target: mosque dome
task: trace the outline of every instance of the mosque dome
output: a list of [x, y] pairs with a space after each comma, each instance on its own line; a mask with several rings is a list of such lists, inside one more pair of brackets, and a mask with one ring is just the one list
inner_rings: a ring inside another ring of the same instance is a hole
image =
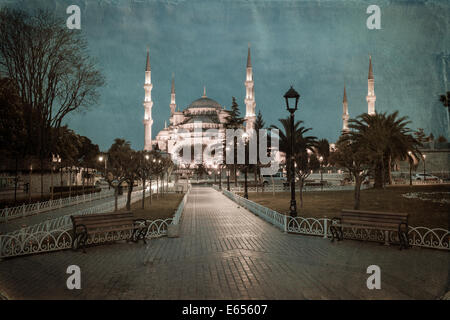
[[188, 107], [188, 109], [201, 108], [211, 108], [222, 109], [221, 105], [216, 101], [207, 97], [204, 96], [192, 102]]

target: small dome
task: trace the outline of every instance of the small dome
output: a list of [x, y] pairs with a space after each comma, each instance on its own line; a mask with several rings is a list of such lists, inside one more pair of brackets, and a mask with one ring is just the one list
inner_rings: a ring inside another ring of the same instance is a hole
[[202, 97], [192, 102], [188, 107], [189, 108], [213, 108], [222, 109], [221, 105], [216, 101], [207, 97]]

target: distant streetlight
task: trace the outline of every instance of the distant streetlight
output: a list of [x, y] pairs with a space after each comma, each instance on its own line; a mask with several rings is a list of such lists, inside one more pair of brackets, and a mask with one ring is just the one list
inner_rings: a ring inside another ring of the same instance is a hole
[[323, 158], [321, 155], [319, 158], [320, 166], [321, 181], [320, 179], [321, 187], [321, 191], [323, 191], [323, 173], [322, 166]]
[[292, 85], [289, 90], [284, 94], [284, 96], [286, 103], [286, 107], [290, 114], [290, 138], [291, 136], [290, 155], [291, 160], [290, 163], [290, 175], [291, 181], [290, 180], [291, 193], [290, 210], [290, 214], [293, 218], [297, 216], [297, 210], [295, 196], [295, 175], [294, 164], [295, 160], [294, 149], [294, 140], [295, 136], [294, 127], [294, 114], [297, 109], [300, 96], [298, 92], [294, 90]]
[[408, 151], [409, 168], [409, 183], [411, 187], [412, 185], [412, 152], [410, 151]]
[[426, 179], [426, 155], [424, 154], [422, 155], [423, 161], [423, 172], [424, 176], [423, 178], [424, 180], [423, 179], [424, 183]]
[[[104, 162], [104, 176], [106, 180], [107, 178], [107, 158], [106, 154], [105, 156], [100, 155], [98, 159], [100, 163], [101, 162]], [[109, 183], [108, 184], [108, 189], [112, 188], [111, 187]]]

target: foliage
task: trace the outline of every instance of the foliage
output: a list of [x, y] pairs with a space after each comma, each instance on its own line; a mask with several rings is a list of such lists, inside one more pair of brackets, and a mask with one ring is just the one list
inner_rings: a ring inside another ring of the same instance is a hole
[[410, 122], [407, 117], [398, 117], [398, 111], [391, 114], [379, 113], [372, 115], [365, 113], [356, 118], [349, 121], [350, 132], [346, 134], [352, 142], [364, 147], [370, 160], [373, 165], [374, 169], [375, 180], [374, 187], [379, 188], [383, 187], [387, 176], [390, 182], [391, 174], [392, 161], [397, 159], [402, 160], [407, 159], [409, 150], [417, 159], [420, 154], [419, 149], [422, 145], [420, 141], [413, 136], [412, 132], [407, 126]]

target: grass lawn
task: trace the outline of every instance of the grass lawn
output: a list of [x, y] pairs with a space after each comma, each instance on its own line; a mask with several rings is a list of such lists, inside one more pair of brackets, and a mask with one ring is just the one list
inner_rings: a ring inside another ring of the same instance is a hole
[[[402, 212], [409, 213], [409, 225], [414, 226], [437, 227], [449, 230], [450, 202], [450, 185], [427, 185], [425, 186], [390, 186], [383, 190], [370, 189], [361, 191], [361, 199], [360, 210], [368, 210], [394, 212]], [[299, 194], [297, 190], [296, 197], [298, 210], [298, 215], [304, 217], [332, 217], [338, 215], [341, 209], [353, 209], [353, 191], [330, 191], [304, 192], [303, 197], [304, 201], [303, 208], [299, 208]], [[272, 192], [257, 193], [249, 192], [249, 199], [283, 214], [287, 214], [289, 210], [290, 196], [290, 192], [277, 192], [274, 197]], [[439, 203], [417, 199], [409, 199], [402, 196], [403, 194], [412, 192], [433, 192], [433, 195], [427, 195], [427, 198], [432, 198], [436, 200], [446, 199], [447, 203]]]
[[[131, 211], [133, 211], [135, 218], [139, 218], [151, 220], [172, 218], [172, 217], [181, 201], [184, 195], [180, 193], [168, 193], [170, 194], [159, 195], [159, 199], [157, 199], [155, 194], [151, 195], [153, 196], [152, 203], [150, 203], [150, 197], [147, 197], [145, 201], [145, 209], [142, 209], [142, 203], [141, 199], [131, 205]], [[119, 211], [126, 211], [125, 208]]]

